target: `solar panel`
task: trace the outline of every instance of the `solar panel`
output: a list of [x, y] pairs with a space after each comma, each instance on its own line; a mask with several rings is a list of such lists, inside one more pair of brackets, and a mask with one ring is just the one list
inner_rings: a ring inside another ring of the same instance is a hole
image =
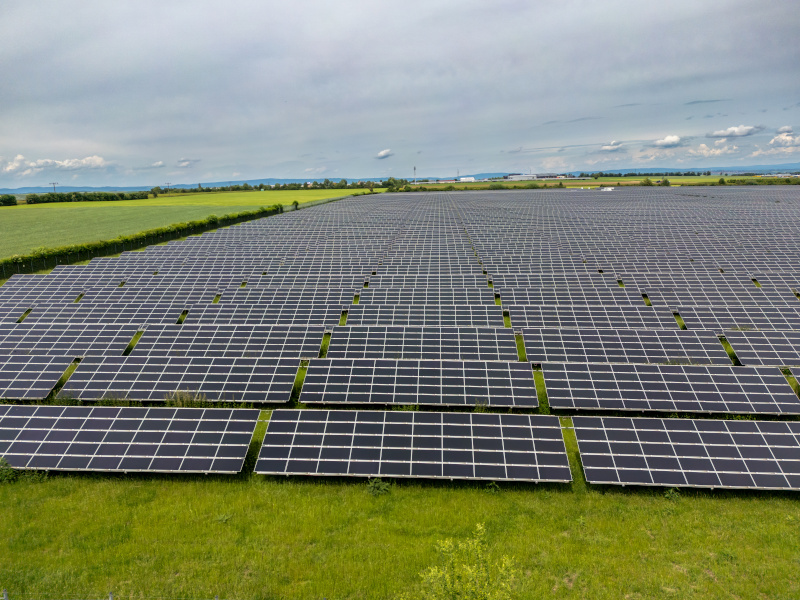
[[95, 324], [129, 324], [134, 325], [159, 324], [175, 324], [188, 307], [183, 304], [169, 304], [140, 302], [124, 304], [114, 303], [105, 303], [99, 304], [83, 302], [77, 303], [36, 306], [25, 319], [26, 324], [38, 323]]
[[518, 407], [535, 408], [539, 406], [531, 369], [527, 363], [515, 362], [412, 360], [340, 359], [315, 359], [310, 361], [300, 397], [300, 402], [310, 404], [318, 403], [327, 404], [347, 403], [464, 406]]
[[35, 470], [207, 473], [237, 473], [241, 471], [260, 411], [244, 409], [50, 406], [0, 406], [0, 453], [13, 468]]
[[219, 357], [308, 358], [317, 357], [321, 347], [324, 331], [323, 327], [295, 327], [283, 325], [227, 325], [203, 324], [185, 325], [148, 326], [130, 355], [135, 356], [154, 356]]
[[495, 285], [495, 290], [499, 295], [504, 306], [519, 305], [546, 306], [564, 305], [601, 306], [645, 306], [644, 301], [640, 291], [629, 288], [613, 287], [563, 287], [541, 288], [515, 288], [499, 287]]
[[300, 360], [290, 358], [276, 359], [271, 358], [139, 356], [124, 357], [90, 357], [83, 359], [59, 393], [59, 398], [70, 398], [91, 401], [106, 399], [164, 401], [177, 396], [224, 402], [261, 402], [284, 403], [289, 401]]
[[523, 329], [523, 335], [528, 360], [535, 363], [552, 362], [601, 362], [687, 364], [713, 364], [730, 365], [731, 361], [720, 341], [712, 332], [693, 330], [573, 329]]
[[778, 489], [800, 490], [800, 422], [724, 420], [574, 417], [573, 422], [586, 481], [595, 484], [663, 486], [679, 487]]
[[800, 330], [800, 308], [788, 306], [774, 306], [770, 307], [756, 306], [715, 306], [711, 307], [695, 306], [681, 306], [676, 309], [688, 329], [709, 329], [719, 332], [728, 331], [771, 330]]
[[124, 352], [137, 330], [136, 326], [109, 324], [90, 324], [30, 323], [25, 323], [9, 325], [0, 325], [0, 354], [30, 354], [75, 357], [97, 355], [120, 355]]
[[331, 288], [327, 287], [311, 288], [307, 287], [295, 288], [263, 288], [253, 287], [249, 285], [244, 288], [239, 287], [226, 289], [221, 295], [219, 304], [284, 304], [339, 305], [352, 304], [355, 296], [360, 290], [361, 286], [348, 288]]
[[425, 305], [456, 305], [460, 304], [477, 305], [495, 305], [494, 291], [487, 287], [436, 288], [414, 287], [380, 287], [371, 287], [359, 290], [359, 305], [376, 304]]
[[11, 304], [0, 304], [0, 324], [8, 324], [15, 323], [32, 307], [27, 305], [13, 303]]
[[469, 413], [291, 410], [276, 410], [272, 414], [255, 471], [264, 474], [375, 477], [399, 477], [570, 482], [571, 474], [558, 418], [554, 416]]
[[344, 305], [304, 304], [300, 305], [288, 304], [223, 304], [219, 303], [192, 307], [183, 324], [190, 324], [261, 325], [325, 326], [330, 327], [340, 324], [342, 312], [351, 306]]
[[642, 306], [587, 306], [566, 305], [562, 306], [507, 306], [512, 327], [545, 328], [602, 328], [625, 329], [680, 329], [671, 309]]
[[693, 412], [752, 414], [800, 414], [800, 400], [789, 385], [779, 369], [767, 367], [676, 365], [593, 364], [565, 364], [545, 363], [542, 367], [550, 407], [560, 409], [654, 411], [673, 412], [678, 411]]
[[355, 326], [385, 325], [404, 326], [484, 327], [504, 327], [503, 311], [500, 306], [476, 305], [425, 305], [421, 306], [390, 304], [360, 304], [347, 307], [348, 311], [347, 324]]
[[328, 358], [422, 359], [445, 360], [482, 360], [515, 361], [519, 359], [513, 330], [505, 328], [460, 327], [456, 328], [434, 327], [348, 326], [334, 328], [327, 353]]
[[769, 365], [800, 366], [800, 331], [729, 331], [724, 334], [742, 365]]
[[40, 400], [46, 398], [56, 385], [63, 374], [72, 362], [72, 357], [56, 356], [6, 355], [0, 357], [0, 398], [23, 400]]

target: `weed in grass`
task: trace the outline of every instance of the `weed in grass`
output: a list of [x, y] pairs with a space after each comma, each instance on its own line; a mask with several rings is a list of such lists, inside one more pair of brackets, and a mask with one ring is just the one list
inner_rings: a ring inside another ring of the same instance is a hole
[[378, 496], [382, 495], [389, 494], [391, 490], [391, 487], [389, 483], [384, 481], [380, 478], [373, 478], [368, 480], [367, 485], [369, 493], [373, 496]]
[[440, 558], [439, 565], [430, 567], [421, 573], [421, 586], [412, 594], [406, 593], [399, 597], [404, 600], [414, 599], [433, 600], [458, 599], [491, 600], [506, 600], [512, 598], [520, 575], [512, 560], [507, 555], [493, 560], [489, 555], [484, 524], [478, 524], [472, 537], [462, 541], [455, 541], [448, 539], [437, 541], [436, 548]]
[[18, 476], [18, 472], [2, 457], [0, 457], [0, 484], [5, 483], [12, 483], [17, 480]]
[[680, 491], [676, 488], [669, 488], [663, 492], [664, 498], [671, 501], [677, 501], [680, 497]]
[[501, 491], [501, 489], [497, 482], [493, 481], [491, 481], [486, 484], [485, 489], [490, 493], [497, 493]]

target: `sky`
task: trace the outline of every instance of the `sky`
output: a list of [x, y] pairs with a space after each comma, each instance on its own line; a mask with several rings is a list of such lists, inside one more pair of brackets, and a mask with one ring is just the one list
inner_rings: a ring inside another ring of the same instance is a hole
[[179, 1], [44, 0], [0, 3], [0, 188], [45, 185], [155, 185], [269, 178], [323, 178], [400, 177], [451, 176], [487, 172], [553, 172], [664, 167], [679, 168], [800, 163], [800, 14], [795, 0], [746, 1], [512, 0], [407, 0]]

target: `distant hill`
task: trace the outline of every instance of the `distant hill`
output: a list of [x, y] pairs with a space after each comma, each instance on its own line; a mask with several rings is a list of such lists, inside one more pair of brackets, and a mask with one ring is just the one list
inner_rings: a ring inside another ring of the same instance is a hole
[[[715, 167], [690, 167], [686, 166], [676, 167], [654, 167], [630, 169], [603, 169], [604, 172], [625, 174], [630, 173], [640, 173], [644, 174], [670, 172], [683, 172], [692, 171], [699, 172], [710, 171], [714, 174], [722, 173], [737, 174], [749, 172], [754, 173], [769, 173], [800, 172], [800, 163], [789, 163], [788, 164]], [[323, 182], [323, 178], [310, 179], [304, 178], [287, 179], [269, 178], [260, 179], [218, 181], [216, 182], [200, 182], [203, 187], [217, 187], [247, 183], [252, 186], [294, 183], [303, 183], [309, 181]], [[57, 192], [108, 191], [133, 191], [148, 190], [161, 184], [134, 186], [57, 186]], [[0, 188], [0, 193], [8, 193], [20, 195], [53, 191], [51, 186], [31, 186], [18, 188]], [[463, 177], [473, 177], [477, 179], [488, 179], [502, 177], [509, 174], [508, 172], [494, 172], [459, 175]], [[380, 181], [387, 178], [346, 178], [329, 178], [333, 181], [345, 179], [349, 182], [358, 181]], [[420, 176], [416, 180], [439, 180], [456, 179], [454, 176]], [[198, 183], [173, 184], [171, 187], [184, 189], [197, 187]], [[592, 172], [588, 169], [581, 171], [573, 171], [568, 174], [577, 175], [583, 172]], [[413, 176], [408, 176], [407, 179], [412, 180]]]

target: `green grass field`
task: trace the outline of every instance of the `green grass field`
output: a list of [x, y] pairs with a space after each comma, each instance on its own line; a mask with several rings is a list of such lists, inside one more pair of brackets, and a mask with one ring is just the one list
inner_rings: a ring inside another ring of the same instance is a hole
[[[288, 479], [245, 474], [237, 477], [102, 476], [65, 473], [39, 482], [29, 477], [0, 486], [2, 558], [0, 562], [0, 586], [8, 590], [10, 598], [102, 598], [112, 592], [116, 598], [259, 599], [296, 598], [392, 598], [405, 591], [414, 594], [422, 570], [438, 562], [434, 543], [445, 538], [466, 539], [480, 522], [486, 525], [491, 557], [511, 556], [519, 575], [517, 598], [753, 598], [790, 599], [800, 597], [800, 500], [791, 494], [682, 491], [676, 498], [660, 489], [589, 489], [580, 477], [571, 485], [500, 484], [499, 491], [480, 483], [397, 481], [388, 494], [372, 496], [364, 480]], [[567, 437], [574, 473], [579, 475], [574, 438]]]
[[164, 195], [146, 200], [41, 204], [0, 208], [0, 258], [27, 253], [38, 247], [55, 247], [114, 238], [120, 235], [128, 235], [144, 230], [205, 218], [212, 214], [220, 216], [279, 203], [289, 207], [295, 200], [301, 203], [347, 195], [351, 190], [300, 190], [296, 191], [260, 191]]

